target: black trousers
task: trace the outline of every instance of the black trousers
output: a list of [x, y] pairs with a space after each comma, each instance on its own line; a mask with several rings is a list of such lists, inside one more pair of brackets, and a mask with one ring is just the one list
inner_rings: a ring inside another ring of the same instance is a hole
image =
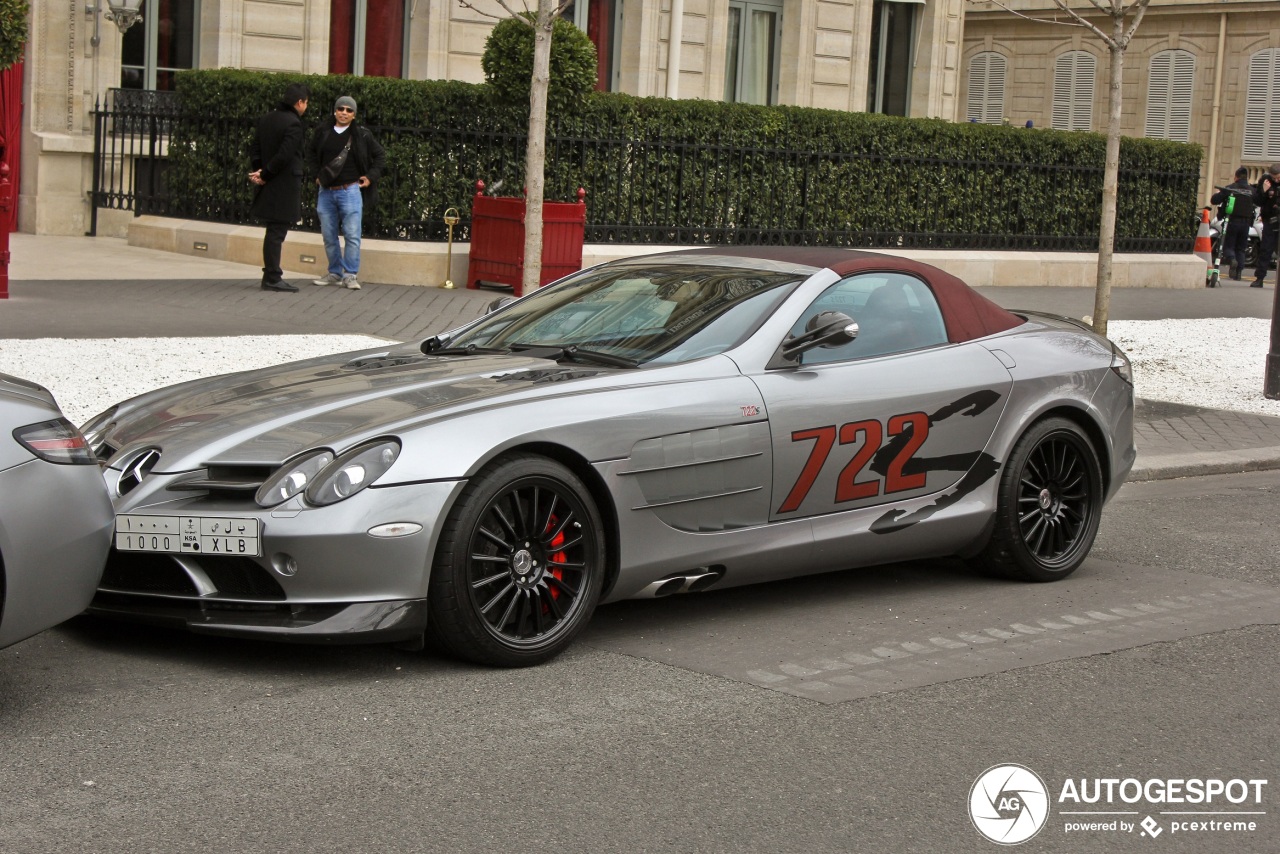
[[1263, 227], [1257, 260], [1256, 275], [1257, 280], [1263, 280], [1270, 268], [1270, 264], [1277, 247], [1280, 225], [1275, 218], [1266, 218], [1263, 223]]
[[263, 243], [263, 283], [272, 283], [280, 281], [283, 275], [281, 264], [282, 245], [292, 223], [286, 222], [267, 222]]
[[1229, 268], [1233, 266], [1243, 268], [1245, 263], [1251, 220], [1243, 217], [1232, 217], [1228, 221], [1223, 238], [1224, 242], [1220, 261]]

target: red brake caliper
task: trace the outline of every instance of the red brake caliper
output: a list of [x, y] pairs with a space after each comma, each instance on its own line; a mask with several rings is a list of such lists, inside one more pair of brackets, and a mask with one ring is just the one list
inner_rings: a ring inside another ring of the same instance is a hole
[[[548, 555], [548, 561], [552, 563], [568, 563], [567, 558], [564, 552], [555, 550], [567, 540], [564, 531], [560, 531], [554, 536], [549, 544], [550, 551]], [[553, 514], [549, 519], [544, 534], [549, 533], [558, 526], [558, 518]], [[552, 569], [550, 574], [558, 580], [563, 580], [563, 569]], [[558, 599], [560, 595], [559, 587], [550, 586], [549, 590], [553, 599]], [[549, 606], [543, 605], [544, 612], [549, 610]]]

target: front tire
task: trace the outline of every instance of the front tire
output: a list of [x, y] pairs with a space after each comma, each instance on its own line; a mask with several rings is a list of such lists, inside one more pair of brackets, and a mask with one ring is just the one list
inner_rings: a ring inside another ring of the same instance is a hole
[[602, 520], [583, 482], [565, 466], [541, 456], [514, 454], [496, 459], [468, 484], [447, 517], [437, 549], [428, 590], [428, 638], [456, 657], [491, 666], [517, 667], [535, 665], [551, 659], [567, 648], [591, 617], [600, 596], [604, 576], [605, 552]]
[[1086, 559], [1097, 534], [1103, 501], [1102, 472], [1093, 444], [1079, 426], [1065, 418], [1048, 418], [1033, 425], [1017, 442], [1000, 478], [995, 526], [989, 542], [977, 558], [979, 565], [990, 573], [1028, 581], [1047, 582], [1067, 577]]

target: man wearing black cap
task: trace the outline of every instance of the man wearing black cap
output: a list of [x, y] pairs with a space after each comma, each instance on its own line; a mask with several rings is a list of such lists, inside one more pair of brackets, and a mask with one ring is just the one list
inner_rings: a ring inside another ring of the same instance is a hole
[[1255, 189], [1254, 200], [1258, 206], [1263, 228], [1257, 259], [1255, 280], [1250, 287], [1262, 288], [1280, 237], [1280, 162], [1271, 164], [1268, 168], [1268, 174], [1262, 176]]
[[324, 277], [314, 280], [315, 285], [339, 285], [351, 290], [360, 290], [358, 278], [364, 204], [374, 205], [375, 183], [382, 174], [385, 163], [384, 150], [368, 129], [355, 123], [356, 102], [352, 97], [343, 95], [336, 100], [333, 117], [322, 122], [313, 135], [309, 149], [309, 159], [315, 172], [318, 189], [317, 206], [329, 270]]
[[[1240, 281], [1242, 269], [1245, 265], [1246, 254], [1250, 228], [1254, 220], [1253, 186], [1248, 182], [1248, 169], [1241, 165], [1235, 172], [1235, 181], [1225, 187], [1217, 187], [1218, 191], [1210, 199], [1211, 204], [1220, 206], [1220, 216], [1226, 220], [1220, 261], [1228, 267], [1230, 279]], [[1230, 212], [1226, 210], [1228, 201], [1233, 199]]]
[[266, 223], [263, 247], [263, 267], [262, 290], [297, 292], [298, 288], [282, 279], [281, 256], [282, 246], [289, 228], [299, 220], [301, 215], [301, 184], [303, 173], [303, 127], [300, 118], [306, 111], [310, 94], [309, 87], [301, 83], [290, 83], [277, 108], [258, 120], [250, 151], [253, 170], [248, 177], [257, 190], [250, 212]]

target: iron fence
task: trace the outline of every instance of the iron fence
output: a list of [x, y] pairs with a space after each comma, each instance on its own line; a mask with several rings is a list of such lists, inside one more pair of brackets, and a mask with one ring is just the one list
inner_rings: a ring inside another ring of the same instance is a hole
[[[1053, 165], [792, 149], [746, 145], [731, 140], [629, 139], [601, 133], [561, 132], [553, 128], [547, 138], [547, 198], [572, 199], [578, 185], [587, 188], [587, 243], [706, 245], [825, 245], [845, 247], [1079, 251], [1096, 250], [1102, 168], [1089, 165]], [[95, 109], [94, 230], [98, 207], [235, 224], [251, 222], [248, 149], [255, 117], [227, 120], [184, 111], [173, 94], [117, 91]], [[438, 242], [446, 239], [445, 209], [456, 206], [462, 215], [453, 238], [470, 240], [470, 207], [478, 177], [506, 196], [523, 184], [525, 135], [492, 130], [370, 125], [388, 152], [387, 170], [378, 186], [379, 202], [365, 213], [365, 237]], [[1149, 196], [1144, 211], [1160, 210], [1163, 197], [1176, 209], [1199, 176], [1127, 169], [1121, 176], [1122, 200], [1127, 184]], [[1173, 238], [1144, 235], [1145, 215], [1124, 220], [1123, 204], [1115, 248], [1122, 252], [1185, 252], [1191, 249], [1194, 231]], [[319, 231], [313, 198], [304, 193], [303, 230]], [[1054, 210], [1045, 210], [1044, 198], [1058, 199]]]

